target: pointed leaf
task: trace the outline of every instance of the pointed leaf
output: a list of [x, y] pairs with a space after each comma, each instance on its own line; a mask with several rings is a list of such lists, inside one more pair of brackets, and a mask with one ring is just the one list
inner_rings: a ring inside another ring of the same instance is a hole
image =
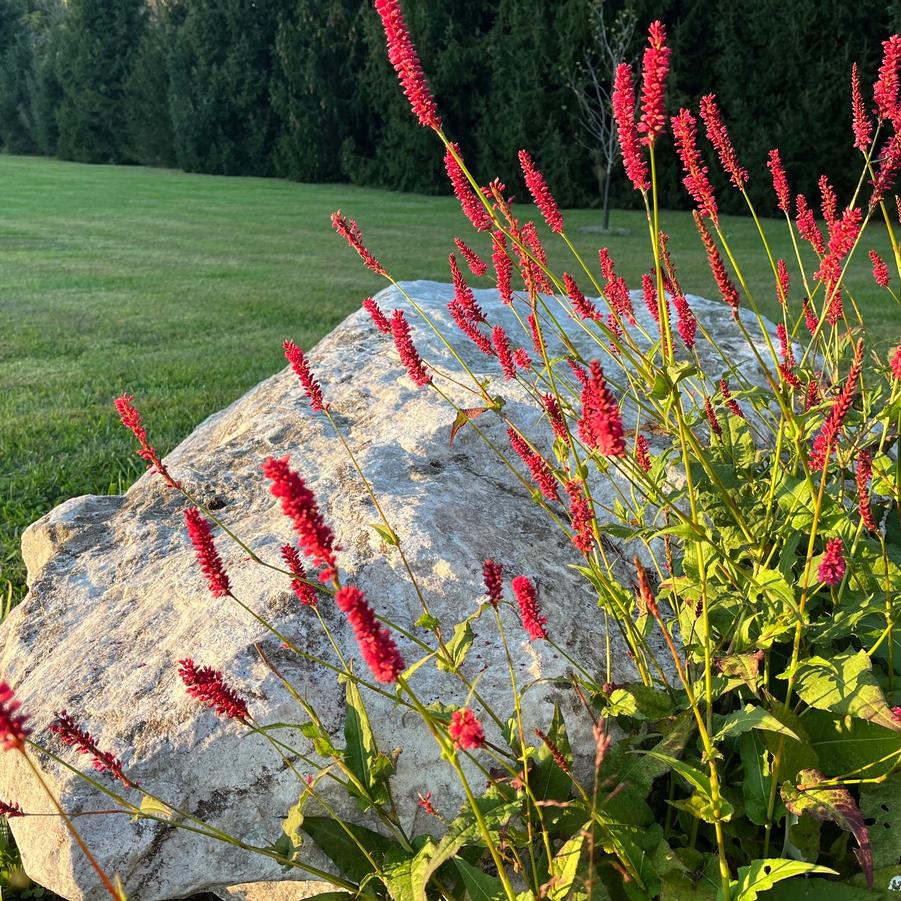
[[[758, 894], [769, 890], [777, 883], [797, 876], [815, 873], [834, 875], [838, 875], [834, 870], [802, 861], [783, 859], [754, 860], [749, 866], [739, 868], [737, 881], [732, 881], [732, 901], [756, 901]], [[722, 891], [718, 896], [718, 901], [722, 898]]]

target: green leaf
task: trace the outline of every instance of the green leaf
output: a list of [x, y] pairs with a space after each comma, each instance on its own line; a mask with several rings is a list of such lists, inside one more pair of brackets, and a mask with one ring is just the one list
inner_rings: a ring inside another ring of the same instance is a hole
[[335, 864], [340, 872], [355, 882], [361, 882], [375, 871], [360, 846], [364, 847], [377, 863], [390, 848], [400, 848], [390, 839], [364, 827], [352, 824], [344, 824], [357, 841], [350, 837], [343, 827], [330, 817], [309, 816], [304, 819], [303, 829], [315, 843]]
[[[691, 801], [689, 805], [673, 804], [687, 810], [697, 817], [713, 824], [716, 820], [711, 784], [709, 775], [693, 765], [681, 760], [649, 750], [646, 754], [665, 763], [675, 772], [688, 782], [695, 790], [697, 800]], [[719, 819], [723, 821], [728, 820], [734, 812], [734, 807], [726, 800], [720, 797], [719, 806]]]
[[717, 731], [712, 737], [712, 742], [717, 743], [727, 738], [733, 738], [751, 730], [755, 729], [784, 734], [794, 739], [799, 740], [797, 735], [765, 708], [748, 704], [742, 709], [725, 716], [716, 718]]
[[847, 716], [837, 717], [827, 711], [809, 710], [803, 719], [808, 746], [815, 751], [818, 761], [817, 768], [827, 776], [834, 777], [866, 768], [865, 776], [871, 778], [887, 774], [897, 762], [897, 754], [901, 753], [901, 746], [897, 733], [867, 721]]
[[615, 689], [609, 696], [605, 712], [607, 716], [628, 716], [633, 718], [654, 721], [658, 720], [671, 713], [673, 708], [673, 702], [671, 696], [665, 692], [639, 683]]
[[837, 654], [830, 660], [820, 657], [812, 657], [799, 666], [796, 675], [796, 691], [799, 697], [812, 707], [866, 720], [896, 731], [901, 731], [901, 724], [894, 718], [872, 668], [868, 655], [862, 650], [856, 653]]
[[707, 853], [705, 854], [689, 848], [674, 849], [667, 857], [664, 866], [660, 871], [662, 882], [659, 901], [715, 901], [720, 884], [718, 855]]
[[860, 809], [865, 819], [872, 822], [869, 829], [873, 853], [873, 863], [876, 868], [895, 866], [901, 877], [901, 781], [896, 779], [887, 783], [862, 785], [860, 791]]
[[384, 542], [390, 546], [400, 546], [400, 540], [396, 533], [387, 525], [380, 523], [371, 523], [370, 526], [373, 530], [377, 532]]
[[[800, 875], [819, 874], [838, 875], [834, 870], [802, 861], [783, 859], [754, 860], [750, 865], [738, 869], [738, 880], [732, 882], [732, 901], [756, 901], [759, 893], [769, 890], [777, 883]], [[722, 891], [717, 897], [722, 900]]]
[[563, 901], [570, 896], [570, 892], [577, 873], [584, 840], [584, 835], [580, 833], [563, 844], [550, 863], [550, 874], [551, 878], [546, 897], [550, 901]]
[[456, 672], [464, 661], [467, 653], [475, 638], [471, 625], [471, 620], [468, 618], [457, 625], [451, 638], [445, 645], [452, 660], [446, 661], [443, 655], [439, 654], [436, 663], [437, 668], [444, 672]]
[[349, 679], [346, 684], [346, 704], [344, 732], [346, 744], [343, 759], [362, 787], [362, 792], [351, 782], [348, 787], [357, 795], [362, 810], [389, 802], [389, 780], [395, 769], [389, 758], [378, 750], [365, 706], [355, 681]]
[[[557, 765], [549, 748], [542, 742], [535, 757], [535, 763], [529, 778], [529, 785], [536, 799], [540, 801], [550, 800], [565, 801], [569, 798], [572, 786], [571, 776], [565, 772]], [[572, 767], [572, 753], [564, 721], [558, 704], [555, 703], [554, 712], [551, 724], [546, 733], [548, 738], [557, 748], [563, 756], [568, 765]]]
[[454, 864], [462, 877], [469, 897], [473, 901], [503, 901], [506, 896], [500, 880], [487, 874], [468, 863], [463, 858], [454, 858]]
[[[761, 736], [753, 731], [740, 735], [739, 748], [743, 771], [742, 788], [746, 816], [753, 823], [761, 826], [767, 824], [767, 812], [772, 785], [772, 774], [770, 754], [765, 745]], [[774, 813], [777, 823], [781, 818], [781, 811], [777, 809]]]
[[139, 806], [140, 813], [134, 817], [135, 820], [139, 819], [141, 814], [170, 820], [174, 818], [174, 811], [163, 802], [142, 793], [141, 802]]

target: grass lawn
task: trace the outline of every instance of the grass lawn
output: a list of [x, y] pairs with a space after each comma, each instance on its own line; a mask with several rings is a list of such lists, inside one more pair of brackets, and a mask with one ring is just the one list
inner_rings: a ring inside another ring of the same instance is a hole
[[[60, 501], [78, 494], [116, 492], [126, 487], [142, 467], [110, 403], [121, 391], [135, 392], [156, 446], [166, 452], [204, 418], [283, 365], [279, 343], [288, 336], [307, 348], [382, 285], [329, 229], [328, 214], [337, 207], [360, 221], [370, 248], [398, 278], [449, 279], [446, 260], [455, 233], [470, 239], [469, 227], [452, 198], [429, 198], [340, 185], [303, 185], [274, 180], [201, 176], [163, 170], [79, 165], [44, 159], [0, 156], [0, 563], [15, 597], [22, 596], [24, 575], [18, 552], [20, 530]], [[608, 244], [621, 272], [633, 287], [650, 263], [647, 234], [641, 213], [615, 212], [612, 225], [629, 233], [608, 237], [578, 231], [599, 221], [597, 211], [567, 212], [567, 230], [590, 262], [599, 244]], [[689, 214], [672, 212], [663, 219], [684, 287], [694, 293], [717, 296]], [[771, 272], [750, 219], [728, 218], [722, 223], [765, 311], [775, 307]], [[901, 333], [899, 309], [875, 288], [863, 255], [850, 283], [877, 340], [884, 347]], [[780, 256], [791, 250], [783, 224], [766, 222]], [[558, 242], [549, 242], [553, 265], [572, 268]], [[863, 249], [888, 247], [884, 233], [876, 232]], [[487, 241], [472, 240], [477, 250], [487, 250]]]

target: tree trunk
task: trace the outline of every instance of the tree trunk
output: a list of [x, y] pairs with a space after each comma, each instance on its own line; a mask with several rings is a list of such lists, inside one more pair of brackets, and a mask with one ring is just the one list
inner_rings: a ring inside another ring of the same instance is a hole
[[609, 231], [610, 221], [610, 211], [609, 200], [610, 184], [612, 180], [612, 170], [609, 168], [605, 170], [603, 193], [603, 227], [605, 231]]

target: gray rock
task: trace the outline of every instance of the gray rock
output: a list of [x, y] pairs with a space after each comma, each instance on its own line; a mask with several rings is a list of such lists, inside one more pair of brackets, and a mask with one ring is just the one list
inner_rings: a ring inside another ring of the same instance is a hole
[[[263, 739], [217, 717], [184, 694], [176, 662], [186, 656], [221, 670], [247, 697], [252, 714], [262, 723], [304, 721], [299, 709], [254, 649], [255, 641], [314, 704], [330, 730], [340, 737], [344, 713], [343, 690], [331, 673], [294, 657], [233, 602], [210, 597], [183, 530], [183, 498], [147, 473], [122, 497], [82, 497], [65, 502], [29, 528], [22, 541], [31, 592], [4, 624], [0, 638], [0, 668], [31, 716], [34, 738], [85, 770], [86, 759], [61, 746], [46, 730], [56, 710], [65, 708], [93, 733], [101, 747], [120, 756], [130, 777], [156, 794], [254, 845], [276, 840], [282, 819], [299, 794], [297, 781]], [[366, 314], [358, 311], [318, 344], [310, 356], [332, 409], [380, 499], [435, 614], [449, 626], [475, 610], [482, 597], [481, 564], [488, 556], [503, 562], [508, 576], [525, 573], [536, 579], [552, 636], [578, 659], [605, 674], [603, 621], [589, 586], [568, 568], [578, 558], [569, 541], [537, 513], [529, 497], [470, 426], [449, 443], [453, 411], [432, 391], [413, 388], [389, 339], [377, 332]], [[340, 566], [380, 611], [409, 629], [422, 611], [395, 552], [369, 526], [378, 518], [362, 484], [324, 418], [311, 412], [293, 374], [287, 369], [264, 381], [228, 408], [210, 417], [166, 458], [169, 469], [269, 561], [292, 533], [259, 472], [263, 458], [287, 454], [315, 491], [342, 547]], [[162, 824], [115, 815], [85, 815], [77, 817], [78, 827], [106, 871], [121, 877], [131, 899], [153, 901], [236, 884], [287, 878], [275, 862]], [[416, 805], [417, 792], [431, 790], [445, 814], [453, 814], [462, 796], [420, 722], [383, 697], [368, 694], [367, 702], [382, 749], [402, 749], [394, 785], [404, 823], [420, 832], [435, 826]], [[57, 819], [30, 816], [10, 821], [30, 877], [68, 899], [104, 898], [93, 872]], [[243, 550], [218, 536], [236, 595], [307, 650], [328, 658], [332, 652], [311, 611], [298, 605], [281, 575], [252, 563]], [[546, 642], [528, 643], [513, 615], [504, 615], [521, 684], [534, 679], [524, 711], [529, 725], [547, 726], [554, 702], [560, 703], [577, 746], [590, 747], [589, 731], [573, 694], [553, 683], [569, 666]], [[465, 668], [498, 711], [511, 710], [508, 676], [492, 617], [482, 618]], [[520, 387], [500, 380], [497, 364], [462, 338], [455, 342], [465, 362], [507, 400], [506, 412], [533, 441], [548, 448], [548, 427]], [[723, 305], [691, 296], [694, 312], [745, 376], [759, 382], [755, 363]], [[68, 811], [79, 813], [109, 806], [102, 794], [44, 755], [39, 757], [44, 774]], [[48, 813], [49, 804], [16, 754], [0, 754], [0, 798], [17, 800], [29, 812]], [[461, 379], [460, 366], [393, 288], [378, 295], [382, 308], [404, 307], [424, 356]], [[466, 696], [457, 680], [425, 665], [412, 680], [422, 699], [462, 705]], [[445, 307], [452, 289], [427, 281], [403, 286], [449, 335], [455, 334]], [[342, 614], [325, 600], [319, 607], [346, 655], [359, 656]], [[490, 318], [518, 334], [514, 317], [491, 290], [477, 293]], [[476, 424], [497, 445], [507, 447], [504, 423], [489, 413]], [[621, 681], [630, 671], [623, 644], [613, 635], [612, 676]], [[599, 353], [580, 327], [571, 326], [571, 339], [588, 358]], [[477, 405], [473, 396], [451, 385], [445, 389], [463, 407]], [[710, 372], [718, 377], [728, 367], [722, 357], [707, 354]], [[309, 842], [305, 859], [320, 868], [329, 865]], [[620, 577], [628, 582], [630, 549], [618, 555]], [[343, 798], [329, 798], [345, 815], [360, 817]], [[417, 658], [413, 644], [399, 641], [408, 664]], [[307, 750], [304, 738], [293, 732], [284, 739]], [[635, 427], [635, 410], [625, 406], [626, 424]]]

